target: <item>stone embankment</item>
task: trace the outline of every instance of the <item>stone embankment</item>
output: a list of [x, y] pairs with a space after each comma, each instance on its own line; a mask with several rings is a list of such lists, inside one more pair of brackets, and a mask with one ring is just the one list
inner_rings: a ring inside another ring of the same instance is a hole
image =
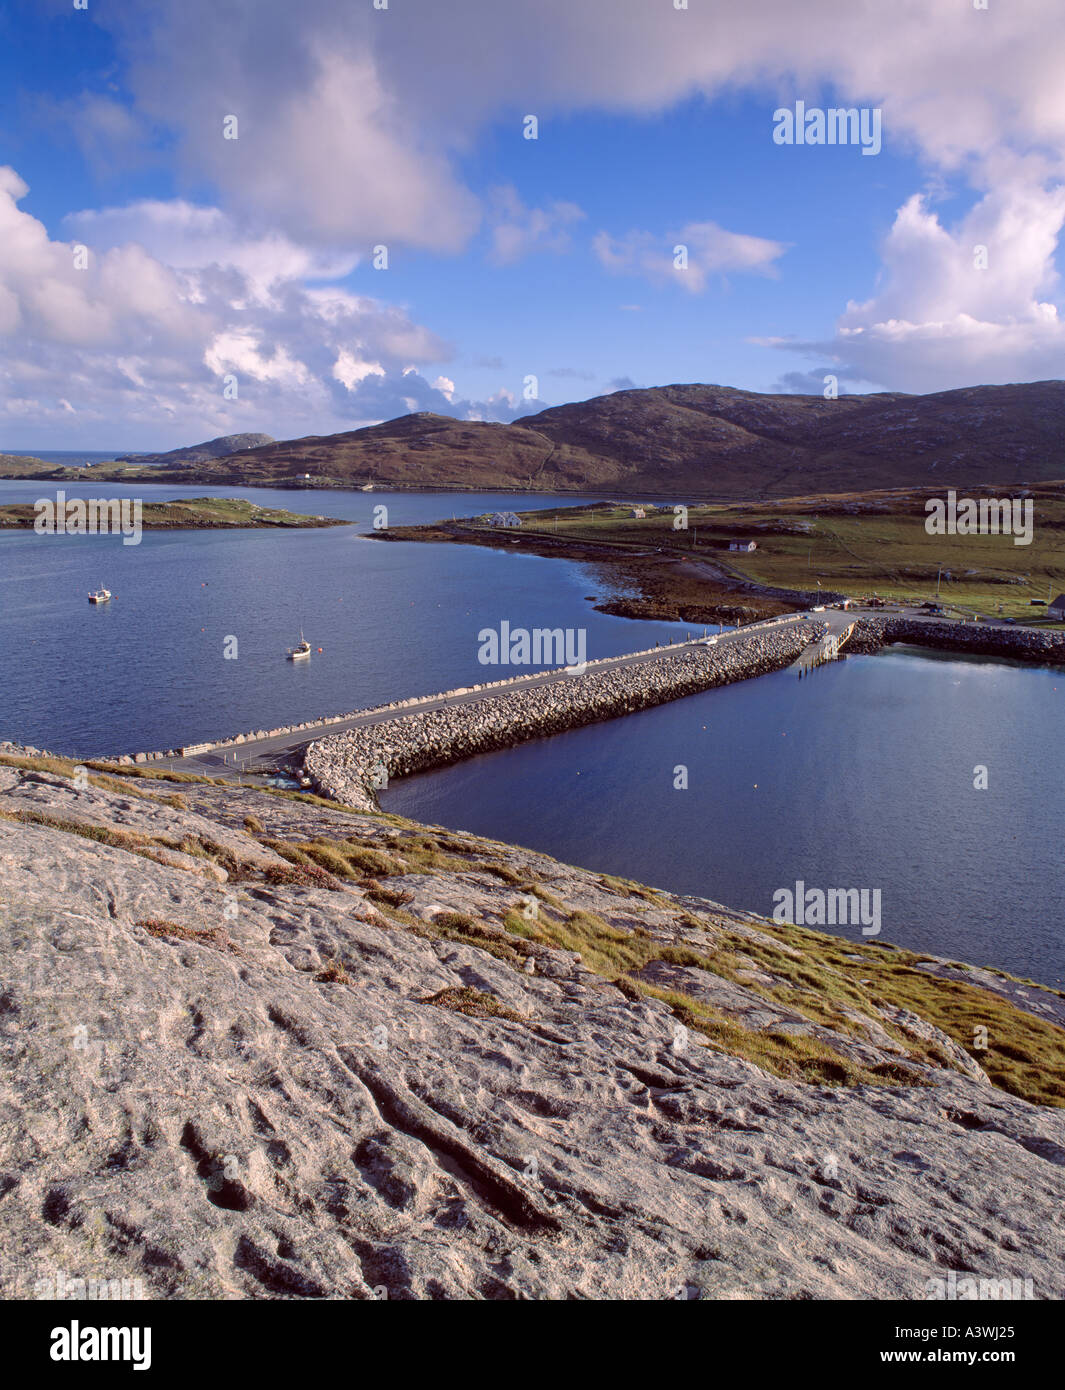
[[728, 640], [715, 647], [694, 647], [641, 664], [594, 671], [553, 683], [519, 689], [479, 701], [414, 714], [377, 725], [350, 730], [310, 744], [303, 768], [324, 795], [364, 810], [376, 807], [375, 789], [386, 779], [410, 774], [523, 742], [651, 707], [717, 686], [768, 673], [789, 665], [826, 630], [824, 622], [804, 621], [783, 627], [765, 626], [745, 638]]
[[[269, 739], [327, 729], [355, 718], [374, 715], [381, 716], [382, 721], [395, 717], [396, 712], [436, 703], [450, 696], [511, 686], [518, 677], [507, 677], [499, 680], [475, 684], [454, 690], [410, 697], [379, 706], [359, 709], [343, 714], [333, 714], [289, 725], [253, 730], [223, 739], [201, 742], [161, 751], [147, 751], [108, 757], [101, 759], [123, 765], [140, 764], [153, 761], [170, 760], [193, 756], [209, 751], [238, 750], [245, 745]], [[614, 657], [587, 663], [588, 670], [612, 664]], [[658, 647], [639, 650], [628, 655], [649, 655], [658, 651]], [[41, 750], [31, 749], [35, 754]]]
[[[918, 622], [887, 616], [861, 619], [846, 645], [849, 653], [875, 652], [887, 643], [898, 642], [1038, 662], [1065, 663], [1065, 633], [986, 627], [949, 621], [938, 623], [922, 620]], [[512, 684], [514, 678], [474, 685], [453, 691], [413, 697], [367, 710], [358, 710], [279, 727], [253, 730], [224, 739], [193, 744], [170, 749], [109, 756], [105, 760], [124, 765], [179, 759], [211, 751], [238, 751], [245, 745], [288, 735], [307, 734], [309, 740], [313, 733], [363, 715], [380, 714], [383, 722], [399, 716], [398, 712], [438, 702], [448, 695], [500, 688]], [[798, 591], [765, 589], [764, 595], [795, 600], [805, 606], [813, 596]], [[623, 612], [624, 604], [604, 605], [601, 611]], [[823, 593], [816, 596], [828, 603], [843, 596]], [[593, 673], [597, 665], [609, 665], [609, 661], [589, 664], [588, 671]], [[692, 691], [682, 690], [663, 699], [677, 698]], [[613, 717], [598, 713], [593, 719]], [[753, 670], [745, 674], [756, 675], [761, 672]], [[745, 678], [731, 675], [730, 680]]]
[[981, 625], [977, 623], [941, 622], [890, 617], [859, 618], [853, 636], [848, 640], [846, 650], [854, 654], [876, 651], [886, 644], [901, 643], [984, 656], [995, 656], [1046, 664], [1065, 664], [1065, 632]]

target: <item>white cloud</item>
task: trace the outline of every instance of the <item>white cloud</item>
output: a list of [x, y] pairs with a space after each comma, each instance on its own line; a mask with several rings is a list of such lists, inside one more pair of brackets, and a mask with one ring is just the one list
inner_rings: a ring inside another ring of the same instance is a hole
[[[103, 7], [95, 19], [116, 33], [140, 118], [154, 130], [171, 131], [193, 176], [213, 179], [228, 208], [267, 216], [293, 237], [342, 244], [395, 239], [452, 250], [477, 226], [477, 207], [456, 171], [484, 124], [510, 118], [518, 142], [523, 112], [539, 114], [542, 141], [551, 138], [552, 120], [584, 109], [653, 114], [693, 95], [745, 88], [766, 92], [766, 142], [775, 105], [798, 96], [816, 102], [827, 85], [849, 101], [882, 106], [887, 144], [910, 143], [940, 165], [958, 167], [983, 160], [995, 151], [1040, 149], [1059, 171], [1065, 154], [1065, 33], [1058, 0], [1012, 0], [979, 12], [964, 0], [852, 0], [844, 7], [834, 0], [693, 3], [686, 12], [641, 0], [544, 0], [533, 6], [466, 0], [459, 8], [430, 0], [404, 0], [403, 15], [324, 0], [270, 0], [219, 10], [216, 0], [154, 0], [152, 7]], [[92, 127], [102, 139], [110, 122], [128, 143], [125, 122], [95, 113]], [[222, 119], [231, 113], [240, 119], [240, 139], [222, 140]]]
[[490, 197], [489, 219], [492, 224], [492, 249], [489, 257], [497, 264], [510, 264], [533, 252], [546, 251], [560, 253], [568, 250], [571, 244], [570, 227], [585, 218], [583, 210], [572, 202], [556, 201], [543, 208], [527, 208], [512, 185], [494, 189]]
[[88, 244], [99, 251], [135, 243], [157, 260], [178, 269], [202, 269], [212, 265], [238, 269], [264, 295], [276, 282], [300, 279], [338, 279], [348, 274], [360, 262], [357, 254], [324, 251], [299, 245], [277, 231], [257, 232], [251, 227], [241, 227], [218, 207], [201, 206], [179, 200], [142, 200], [125, 206], [75, 212], [64, 218], [64, 227], [74, 239]]
[[[484, 403], [461, 398], [453, 379], [439, 374], [430, 384], [421, 369], [452, 357], [452, 348], [401, 310], [331, 284], [303, 285], [301, 277], [339, 267], [286, 241], [262, 237], [247, 242], [213, 209], [152, 204], [71, 219], [81, 234], [100, 228], [102, 246], [90, 245], [87, 269], [77, 269], [74, 242], [52, 241], [41, 223], [18, 206], [28, 187], [10, 167], [0, 167], [0, 417], [7, 438], [16, 430], [47, 429], [49, 438], [83, 447], [161, 447], [244, 430], [262, 430], [281, 437], [356, 428], [416, 409], [508, 420], [542, 407], [502, 392]], [[125, 228], [138, 228], [142, 244], [115, 244]], [[222, 389], [228, 376], [237, 377], [237, 399], [226, 399]], [[147, 245], [179, 262], [169, 266], [149, 253]]]
[[672, 282], [692, 293], [702, 293], [710, 274], [731, 271], [773, 272], [773, 262], [787, 250], [783, 244], [763, 238], [730, 232], [711, 222], [688, 224], [675, 233], [658, 236], [646, 231], [633, 231], [617, 239], [602, 231], [594, 238], [593, 247], [603, 267], [614, 273], [640, 274], [654, 283]]
[[[117, 419], [181, 418], [233, 429], [232, 415], [300, 410], [316, 429], [354, 406], [447, 401], [428, 381], [400, 396], [395, 388], [403, 365], [445, 361], [448, 349], [402, 310], [302, 281], [328, 277], [383, 242], [453, 253], [467, 244], [483, 217], [461, 171], [488, 123], [532, 159], [544, 153], [563, 121], [584, 110], [655, 114], [697, 94], [764, 92], [767, 148], [777, 105], [824, 97], [882, 107], [885, 149], [914, 151], [933, 170], [957, 171], [982, 193], [991, 268], [979, 285], [960, 266], [979, 223], [946, 229], [922, 202], [906, 205], [885, 247], [885, 282], [865, 302], [848, 305], [830, 344], [805, 344], [884, 384], [1061, 374], [1051, 258], [1061, 226], [1053, 190], [1065, 173], [1065, 32], [1058, 0], [1011, 0], [978, 12], [965, 0], [806, 0], [717, 0], [678, 12], [664, 0], [540, 0], [535, 6], [407, 0], [388, 11], [321, 0], [269, 0], [219, 7], [216, 0], [154, 0], [151, 6], [96, 7], [93, 20], [113, 32], [131, 105], [84, 95], [74, 136], [103, 160], [110, 145], [126, 168], [132, 151], [173, 149], [191, 188], [212, 187], [219, 209], [174, 202], [79, 214], [66, 229], [96, 249], [89, 270], [74, 280], [68, 244], [49, 242], [41, 225], [0, 201], [0, 366], [7, 398], [56, 409], [58, 382], [77, 410]], [[710, 275], [739, 270], [769, 273], [783, 246], [699, 221], [660, 241], [643, 231], [596, 241], [606, 267], [701, 289]], [[562, 249], [580, 211], [565, 201], [529, 209], [514, 192], [510, 207], [488, 204], [493, 255], [503, 262], [537, 249]], [[221, 406], [207, 360], [238, 345], [263, 376], [249, 376], [253, 400]], [[521, 143], [521, 115], [540, 115], [540, 143]], [[349, 390], [335, 369], [375, 363]], [[689, 243], [690, 269], [674, 271], [671, 247]], [[239, 140], [222, 139], [227, 115], [239, 119]], [[453, 408], [520, 410], [512, 400]]]
[[[338, 246], [367, 254], [374, 244], [395, 242], [447, 251], [459, 249], [478, 226], [478, 204], [451, 168], [464, 133], [440, 114], [434, 124], [426, 124], [409, 75], [404, 83], [391, 82], [373, 53], [373, 24], [392, 22], [394, 15], [307, 0], [296, 6], [274, 0], [220, 10], [214, 0], [161, 0], [148, 11], [100, 12], [98, 21], [113, 30], [128, 61], [127, 76], [147, 141], [162, 132], [174, 134], [178, 158], [196, 181], [211, 180], [229, 212], [261, 219], [294, 240]], [[236, 139], [224, 139], [224, 121], [236, 116]]]
[[[17, 206], [28, 190], [13, 169], [0, 167], [0, 415], [6, 431], [47, 426], [82, 447], [180, 442], [252, 428], [280, 435], [341, 429], [401, 414], [413, 398], [418, 409], [449, 409], [456, 394], [454, 382], [441, 376], [432, 387], [420, 374], [421, 366], [450, 357], [450, 347], [399, 309], [327, 284], [304, 287], [301, 277], [340, 268], [277, 237], [242, 242], [231, 224], [213, 209], [147, 204], [70, 219], [80, 236], [96, 231], [84, 270], [77, 267], [76, 242], [52, 241], [41, 223]], [[238, 399], [224, 399], [223, 377], [237, 377]], [[141, 243], [118, 244], [124, 231], [137, 229]], [[128, 438], [115, 439], [113, 421], [121, 421]], [[149, 253], [148, 246], [178, 263], [170, 266]]]
[[900, 210], [883, 247], [884, 281], [872, 299], [847, 305], [831, 341], [806, 343], [777, 341], [774, 346], [831, 357], [849, 379], [907, 391], [928, 392], [977, 383], [1060, 378], [1065, 357], [1065, 327], [1051, 298], [1059, 279], [1052, 260], [1065, 218], [1065, 186], [1044, 190], [1022, 183], [1006, 184], [986, 196], [951, 230], [919, 194], [909, 199]]
[[386, 373], [380, 363], [360, 361], [346, 349], [341, 349], [332, 370], [332, 375], [350, 391], [371, 376], [385, 377]]

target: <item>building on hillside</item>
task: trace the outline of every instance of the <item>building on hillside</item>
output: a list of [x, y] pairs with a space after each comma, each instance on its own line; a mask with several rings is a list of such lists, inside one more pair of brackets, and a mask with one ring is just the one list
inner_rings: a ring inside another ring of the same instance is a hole
[[751, 552], [757, 549], [757, 542], [753, 540], [743, 540], [741, 541], [730, 541], [729, 546], [729, 551], [736, 551]]
[[643, 507], [632, 508], [631, 517], [641, 519], [646, 517], [646, 511]]
[[1054, 620], [1065, 620], [1065, 594], [1060, 594], [1047, 607], [1048, 616]]

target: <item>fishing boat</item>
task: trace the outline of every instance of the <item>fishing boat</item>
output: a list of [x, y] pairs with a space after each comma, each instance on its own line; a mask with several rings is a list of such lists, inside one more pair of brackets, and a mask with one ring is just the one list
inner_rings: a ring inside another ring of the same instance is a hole
[[303, 660], [309, 660], [311, 655], [311, 645], [303, 638], [303, 634], [301, 629], [301, 639], [297, 646], [289, 650], [286, 659], [293, 662]]
[[88, 601], [92, 604], [100, 604], [109, 602], [112, 597], [111, 591], [101, 586], [98, 590], [89, 592], [88, 597]]

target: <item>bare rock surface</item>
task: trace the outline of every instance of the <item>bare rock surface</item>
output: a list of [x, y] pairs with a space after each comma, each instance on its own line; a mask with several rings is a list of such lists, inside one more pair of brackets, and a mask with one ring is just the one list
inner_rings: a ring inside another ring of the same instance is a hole
[[[1036, 1298], [1065, 1296], [1065, 1114], [992, 1088], [975, 1060], [956, 1047], [958, 1071], [909, 1055], [906, 1028], [923, 1028], [946, 1056], [950, 1039], [921, 1020], [880, 1017], [845, 1035], [767, 997], [777, 970], [762, 957], [780, 933], [712, 902], [641, 889], [531, 853], [452, 834], [428, 849], [413, 826], [234, 788], [181, 785], [186, 810], [94, 788], [88, 801], [61, 783], [3, 769], [0, 830], [0, 1284], [6, 1297], [30, 1297], [42, 1277], [140, 1278], [148, 1298], [925, 1298], [926, 1281], [956, 1270], [991, 1278], [1032, 1278]], [[547, 945], [515, 929], [529, 882], [575, 942], [582, 923], [606, 924], [605, 942], [655, 955], [644, 968], [665, 987], [707, 994], [756, 1041], [788, 1021], [866, 1065], [907, 1066], [913, 1083], [825, 1085], [775, 1075], [706, 1033], [682, 1026], [671, 1002], [610, 983], [586, 946]], [[202, 832], [250, 867], [225, 884], [74, 831], [9, 818], [26, 805], [173, 836]], [[252, 812], [276, 844], [348, 843], [396, 860], [392, 874], [308, 884], [267, 879], [284, 859], [242, 828]], [[734, 939], [751, 953], [729, 980], [690, 960]], [[874, 971], [866, 952], [854, 973]]]

